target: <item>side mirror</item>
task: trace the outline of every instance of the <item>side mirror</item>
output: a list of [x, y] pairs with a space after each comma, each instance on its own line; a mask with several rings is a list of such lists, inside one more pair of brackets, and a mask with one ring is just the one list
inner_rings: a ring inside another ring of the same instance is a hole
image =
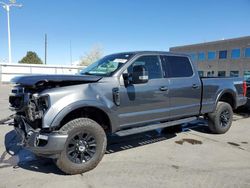
[[133, 71], [131, 77], [132, 75], [132, 83], [135, 84], [140, 84], [147, 83], [148, 81], [148, 72], [145, 66], [143, 65], [137, 65], [133, 67]]
[[131, 84], [138, 84], [147, 83], [148, 81], [148, 72], [145, 66], [143, 65], [137, 65], [133, 67], [132, 73], [123, 73], [123, 78], [125, 87], [126, 87]]

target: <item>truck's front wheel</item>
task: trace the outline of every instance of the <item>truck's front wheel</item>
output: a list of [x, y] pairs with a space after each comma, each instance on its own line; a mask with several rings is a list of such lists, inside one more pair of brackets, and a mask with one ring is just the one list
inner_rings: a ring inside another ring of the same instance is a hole
[[86, 118], [80, 118], [71, 121], [64, 125], [60, 130], [68, 133], [68, 138], [65, 144], [64, 148], [56, 162], [56, 165], [64, 172], [68, 174], [76, 174], [83, 173], [87, 171], [91, 170], [96, 167], [101, 160], [106, 150], [107, 142], [106, 135], [102, 127], [94, 121], [90, 119]]
[[210, 131], [217, 134], [221, 134], [225, 133], [230, 129], [232, 122], [233, 116], [233, 112], [232, 108], [229, 103], [223, 102], [218, 102], [215, 112], [208, 114], [208, 124]]

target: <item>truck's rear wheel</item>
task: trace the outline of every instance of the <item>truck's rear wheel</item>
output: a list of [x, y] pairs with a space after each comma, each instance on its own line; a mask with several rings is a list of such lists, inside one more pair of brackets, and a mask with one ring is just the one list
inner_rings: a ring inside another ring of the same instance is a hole
[[91, 170], [96, 167], [101, 160], [106, 150], [107, 142], [106, 135], [102, 127], [94, 121], [90, 119], [86, 118], [80, 118], [71, 121], [64, 125], [59, 131], [64, 131], [68, 133], [68, 138], [65, 144], [64, 149], [61, 153], [56, 161], [56, 166], [64, 172], [68, 174], [76, 174], [83, 173], [87, 171]]
[[223, 134], [227, 132], [230, 128], [232, 123], [233, 116], [233, 112], [232, 108], [229, 103], [223, 102], [218, 102], [215, 112], [208, 114], [208, 125], [211, 132], [218, 134]]

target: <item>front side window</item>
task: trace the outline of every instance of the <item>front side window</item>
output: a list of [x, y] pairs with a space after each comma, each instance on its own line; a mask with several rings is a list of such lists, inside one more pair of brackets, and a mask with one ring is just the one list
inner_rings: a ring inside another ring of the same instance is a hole
[[232, 49], [231, 56], [232, 59], [236, 59], [240, 58], [240, 49]]
[[[187, 57], [175, 56], [164, 56], [163, 59], [164, 59], [163, 63], [167, 65], [167, 66], [163, 66], [165, 73], [165, 75], [168, 75], [168, 77], [191, 77], [193, 74], [193, 70], [190, 62], [188, 58]], [[167, 69], [165, 68], [167, 67]]]
[[250, 58], [250, 48], [246, 48], [245, 51], [245, 57], [246, 57]]
[[209, 51], [208, 54], [208, 60], [214, 60], [216, 57], [216, 52], [212, 51]]
[[162, 74], [161, 65], [158, 56], [148, 55], [150, 56], [144, 56], [140, 57], [132, 63], [133, 64], [129, 66], [127, 71], [129, 72], [127, 73], [132, 73], [133, 69], [134, 66], [139, 65], [144, 65], [147, 71], [148, 71], [148, 75], [149, 79], [155, 79], [162, 78]]
[[198, 55], [198, 60], [201, 61], [205, 61], [205, 53], [203, 52], [199, 52]]
[[230, 71], [230, 77], [239, 77], [239, 71]]
[[227, 50], [221, 50], [223, 51], [219, 51], [219, 59], [226, 59], [227, 57]]
[[118, 70], [126, 63], [130, 60], [133, 55], [132, 53], [126, 53], [122, 54], [117, 54], [109, 55], [90, 65], [86, 68], [81, 71], [80, 70], [80, 74], [92, 75], [107, 76], [111, 76]]

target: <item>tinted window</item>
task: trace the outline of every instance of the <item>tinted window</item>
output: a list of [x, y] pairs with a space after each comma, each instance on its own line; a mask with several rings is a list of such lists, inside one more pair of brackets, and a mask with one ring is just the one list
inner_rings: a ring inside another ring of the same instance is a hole
[[139, 58], [138, 58], [133, 64], [128, 67], [128, 73], [132, 73], [133, 67], [137, 65], [144, 65], [146, 68], [148, 72], [149, 79], [153, 79], [162, 78], [162, 74], [161, 67], [159, 60], [157, 56], [143, 56]]
[[218, 71], [218, 77], [225, 77], [226, 75], [226, 71]]
[[219, 51], [219, 59], [226, 59], [227, 57], [227, 50], [222, 50], [224, 51]]
[[214, 75], [214, 71], [208, 71], [207, 73], [207, 77], [213, 77]]
[[198, 60], [200, 61], [204, 61], [205, 59], [205, 53], [204, 52], [200, 52], [199, 54], [198, 52]]
[[240, 58], [240, 49], [233, 49], [231, 53], [231, 58], [234, 59]]
[[250, 78], [250, 71], [244, 71], [244, 76], [245, 80], [249, 80]]
[[199, 76], [202, 77], [204, 76], [204, 71], [198, 71]]
[[250, 48], [246, 48], [245, 51], [245, 57], [250, 57]]
[[[188, 58], [187, 57], [173, 56], [164, 56], [164, 60], [163, 63], [167, 63], [167, 66], [169, 71], [165, 73], [167, 74], [165, 75], [169, 75], [169, 77], [189, 77], [193, 75], [193, 72], [192, 67]], [[163, 66], [165, 71], [166, 71], [166, 66]]]
[[230, 71], [230, 77], [239, 77], [239, 71]]
[[214, 60], [216, 57], [216, 52], [212, 51], [211, 51], [209, 52], [208, 53], [208, 60]]

